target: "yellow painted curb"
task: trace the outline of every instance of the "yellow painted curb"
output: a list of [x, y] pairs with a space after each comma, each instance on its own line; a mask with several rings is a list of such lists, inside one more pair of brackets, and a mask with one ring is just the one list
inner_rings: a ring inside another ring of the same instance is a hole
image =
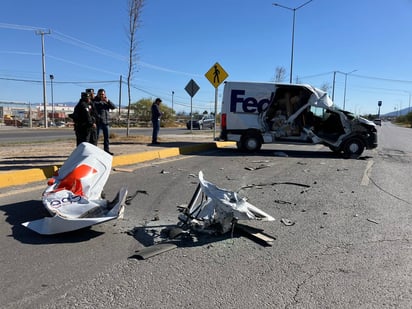
[[56, 171], [58, 170], [59, 166], [49, 166], [51, 167], [38, 168], [18, 171], [8, 172], [0, 174], [0, 188], [20, 185], [32, 182], [35, 182], [45, 180], [51, 178]]
[[[236, 145], [234, 142], [213, 142], [209, 143], [179, 147], [169, 148], [132, 154], [122, 155], [113, 157], [112, 166], [116, 166], [129, 165], [157, 159], [161, 159], [181, 155], [212, 149], [221, 148]], [[56, 171], [61, 167], [59, 166], [48, 166], [50, 167], [37, 168], [25, 170], [1, 173], [0, 174], [0, 188], [22, 185], [33, 182], [44, 181], [52, 177]]]

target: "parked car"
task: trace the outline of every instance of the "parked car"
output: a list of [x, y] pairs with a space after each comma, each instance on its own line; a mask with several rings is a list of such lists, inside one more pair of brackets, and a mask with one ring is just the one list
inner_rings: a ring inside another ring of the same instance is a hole
[[56, 121], [56, 123], [55, 123], [57, 127], [65, 127], [66, 125], [67, 124], [63, 121]]
[[377, 125], [381, 126], [381, 124], [382, 120], [380, 119], [374, 119], [373, 122]]
[[214, 128], [215, 120], [213, 115], [203, 115], [205, 116], [200, 116], [200, 118], [187, 121], [187, 123], [186, 125], [189, 130], [192, 128], [193, 129], [198, 129], [200, 130], [208, 128], [210, 129]]

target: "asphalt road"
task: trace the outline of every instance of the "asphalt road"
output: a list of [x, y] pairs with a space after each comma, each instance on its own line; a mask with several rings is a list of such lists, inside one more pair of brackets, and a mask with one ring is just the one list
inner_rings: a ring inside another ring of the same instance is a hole
[[[265, 145], [259, 154], [244, 156], [232, 148], [131, 166], [132, 172], [112, 172], [105, 189], [108, 198], [113, 197], [120, 187], [127, 186], [130, 193], [144, 189], [149, 194], [139, 194], [126, 209], [124, 219], [68, 234], [49, 237], [40, 236], [20, 226], [21, 222], [43, 217], [45, 213], [39, 199], [45, 184], [36, 184], [30, 189], [23, 189], [0, 196], [0, 210], [5, 214], [0, 222], [1, 272], [0, 291], [1, 307], [9, 308], [229, 308], [409, 308], [412, 301], [412, 251], [411, 242], [412, 194], [411, 189], [412, 131], [385, 123], [379, 128], [379, 149], [365, 152], [361, 160], [345, 160], [337, 157], [324, 146]], [[178, 248], [145, 260], [130, 258], [140, 249], [165, 239], [163, 229], [177, 223], [177, 206], [188, 203], [198, 183], [196, 176], [201, 169], [205, 178], [221, 187], [237, 191], [251, 203], [275, 217], [275, 222], [246, 222], [277, 238], [272, 246], [266, 247], [246, 237], [201, 235], [190, 240], [178, 240]], [[295, 223], [289, 226], [281, 223], [282, 218]]]

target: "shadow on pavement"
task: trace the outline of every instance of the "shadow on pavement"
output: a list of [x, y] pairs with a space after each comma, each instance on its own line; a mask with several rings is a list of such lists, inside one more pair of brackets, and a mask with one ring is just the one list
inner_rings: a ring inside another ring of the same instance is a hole
[[74, 243], [83, 242], [99, 236], [105, 233], [95, 231], [88, 228], [83, 229], [71, 232], [47, 236], [38, 234], [21, 225], [24, 222], [40, 219], [50, 215], [44, 207], [40, 200], [31, 200], [18, 203], [0, 206], [0, 211], [2, 211], [6, 217], [5, 221], [11, 225], [12, 234], [6, 236], [12, 237], [22, 243], [36, 245], [43, 244]]

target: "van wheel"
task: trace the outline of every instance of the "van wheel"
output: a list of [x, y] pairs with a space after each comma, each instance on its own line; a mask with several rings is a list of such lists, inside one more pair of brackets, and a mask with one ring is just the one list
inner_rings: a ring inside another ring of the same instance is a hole
[[344, 146], [343, 149], [343, 154], [345, 158], [357, 159], [363, 152], [365, 148], [365, 144], [364, 143], [361, 139], [357, 138], [351, 138], [346, 141]]
[[262, 144], [260, 136], [257, 134], [248, 134], [244, 136], [243, 136], [241, 141], [240, 144], [241, 148], [240, 148], [242, 151], [251, 152], [259, 151], [261, 148]]

